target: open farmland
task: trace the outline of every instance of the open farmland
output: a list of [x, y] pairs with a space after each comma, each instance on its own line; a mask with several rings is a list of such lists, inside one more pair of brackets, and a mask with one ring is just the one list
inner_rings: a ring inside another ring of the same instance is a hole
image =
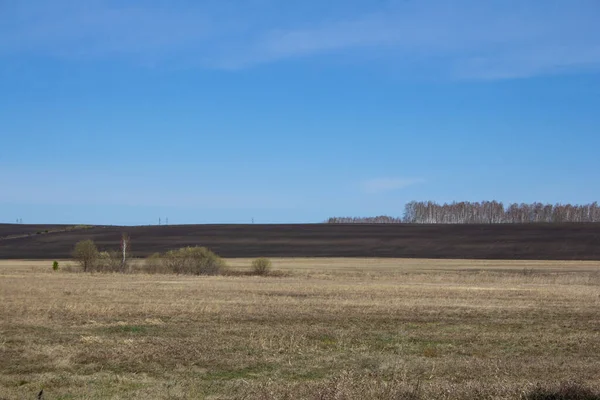
[[[187, 246], [205, 246], [225, 257], [350, 257], [500, 259], [600, 260], [600, 223], [579, 224], [575, 223], [549, 224], [533, 224], [438, 225], [402, 224], [315, 224], [281, 225], [196, 225], [144, 226], [123, 227], [115, 226], [80, 227], [76, 229], [36, 226], [32, 228], [18, 225], [0, 224], [0, 259], [36, 259], [69, 258], [76, 241], [92, 239], [101, 250], [117, 249], [123, 232], [127, 232], [132, 238], [132, 255], [139, 257]], [[15, 230], [35, 233], [15, 238]]]
[[[379, 398], [384, 399], [524, 399], [539, 386], [551, 390], [562, 382], [574, 380], [594, 390], [600, 390], [600, 263], [555, 261], [487, 261], [387, 259], [287, 259], [273, 259], [275, 268], [286, 273], [281, 277], [202, 277], [131, 274], [89, 274], [52, 271], [50, 261], [0, 261], [0, 399], [34, 398], [43, 387], [46, 399], [152, 398], [343, 399]], [[233, 269], [248, 268], [249, 259], [227, 260]]]

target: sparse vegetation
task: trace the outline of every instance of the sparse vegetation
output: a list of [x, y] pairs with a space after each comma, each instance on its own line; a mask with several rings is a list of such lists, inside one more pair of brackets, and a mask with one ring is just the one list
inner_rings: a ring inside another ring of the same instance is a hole
[[226, 266], [225, 262], [217, 255], [205, 247], [186, 247], [180, 249], [168, 251], [163, 255], [156, 253], [145, 260], [144, 269], [150, 273], [169, 273], [193, 275], [217, 275], [221, 274]]
[[54, 261], [53, 264], [52, 268], [53, 268], [54, 271], [58, 271], [59, 269], [59, 265], [58, 261]]
[[94, 227], [91, 225], [76, 225], [71, 228], [73, 229], [90, 229]]
[[157, 252], [149, 256], [145, 259], [141, 269], [141, 271], [151, 274], [160, 274], [173, 273], [167, 267], [163, 259], [161, 254]]
[[154, 253], [141, 262], [136, 262], [127, 257], [123, 263], [123, 251], [112, 250], [99, 252], [92, 240], [78, 242], [73, 253], [73, 257], [84, 272], [100, 272], [104, 273], [119, 272], [140, 272], [154, 274], [209, 275], [219, 275], [225, 272], [226, 264], [223, 259], [205, 247], [187, 247], [169, 251], [164, 254]]
[[252, 261], [252, 270], [255, 275], [259, 275], [263, 276], [268, 274], [271, 270], [272, 264], [271, 260], [267, 258], [262, 257]]
[[[600, 339], [595, 320], [598, 314], [599, 262], [412, 260], [376, 259], [276, 259], [277, 270], [295, 272], [277, 279], [247, 279], [237, 276], [136, 275], [108, 274], [98, 275], [51, 273], [47, 261], [0, 261], [0, 398], [31, 399], [43, 388], [46, 398], [100, 398], [341, 399], [383, 399], [596, 400], [600, 387]], [[250, 259], [228, 260], [229, 269], [249, 272]], [[557, 384], [576, 380], [579, 384]]]
[[91, 271], [94, 267], [94, 265], [98, 259], [99, 253], [97, 247], [93, 241], [88, 239], [78, 242], [75, 246], [73, 253], [73, 257], [79, 264], [82, 268], [84, 272]]
[[128, 267], [127, 263], [123, 264], [122, 253], [113, 249], [109, 251], [105, 251], [98, 254], [98, 258], [94, 265], [93, 271], [97, 272], [126, 272]]

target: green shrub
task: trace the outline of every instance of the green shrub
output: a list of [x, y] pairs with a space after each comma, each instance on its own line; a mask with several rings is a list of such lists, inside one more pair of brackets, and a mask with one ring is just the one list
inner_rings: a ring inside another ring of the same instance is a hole
[[221, 273], [225, 267], [225, 262], [217, 255], [205, 247], [188, 247], [180, 249], [168, 251], [162, 259], [167, 270], [177, 274], [208, 275], [217, 275]]
[[252, 265], [252, 270], [255, 275], [265, 275], [269, 274], [272, 265], [271, 260], [267, 258], [262, 257], [257, 259], [253, 260]]
[[216, 275], [220, 274], [225, 265], [224, 261], [218, 256], [215, 253], [204, 247], [195, 247], [186, 249], [190, 260], [192, 273], [196, 275]]
[[183, 249], [176, 250], [170, 250], [164, 254], [162, 262], [166, 270], [172, 273], [183, 273], [186, 268], [186, 258]]
[[52, 268], [53, 268], [54, 271], [58, 271], [59, 267], [59, 265], [58, 261], [54, 261], [53, 264]]

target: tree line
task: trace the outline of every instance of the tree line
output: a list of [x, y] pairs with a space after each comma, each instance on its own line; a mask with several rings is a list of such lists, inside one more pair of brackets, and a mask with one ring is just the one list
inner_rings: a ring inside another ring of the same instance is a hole
[[347, 223], [382, 224], [403, 223], [426, 224], [490, 224], [513, 223], [540, 223], [587, 222], [600, 222], [600, 207], [597, 202], [581, 205], [562, 204], [522, 203], [513, 203], [506, 206], [501, 202], [494, 201], [472, 202], [458, 202], [439, 204], [431, 201], [423, 202], [411, 201], [405, 205], [403, 217], [380, 216], [374, 217], [331, 217], [325, 223]]

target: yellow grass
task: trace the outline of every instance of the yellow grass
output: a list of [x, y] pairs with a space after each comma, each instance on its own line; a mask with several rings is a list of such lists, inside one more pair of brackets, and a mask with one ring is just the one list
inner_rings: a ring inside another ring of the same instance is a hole
[[[331, 399], [374, 398], [450, 399], [473, 398], [504, 399], [520, 398], [537, 384], [548, 385], [573, 379], [598, 391], [600, 372], [600, 262], [546, 262], [360, 259], [273, 259], [273, 268], [288, 273], [281, 277], [201, 277], [135, 274], [123, 275], [52, 272], [52, 261], [0, 261], [0, 399], [33, 399], [43, 387], [46, 399], [261, 398], [302, 398]], [[250, 269], [250, 260], [227, 260], [233, 269]]]

